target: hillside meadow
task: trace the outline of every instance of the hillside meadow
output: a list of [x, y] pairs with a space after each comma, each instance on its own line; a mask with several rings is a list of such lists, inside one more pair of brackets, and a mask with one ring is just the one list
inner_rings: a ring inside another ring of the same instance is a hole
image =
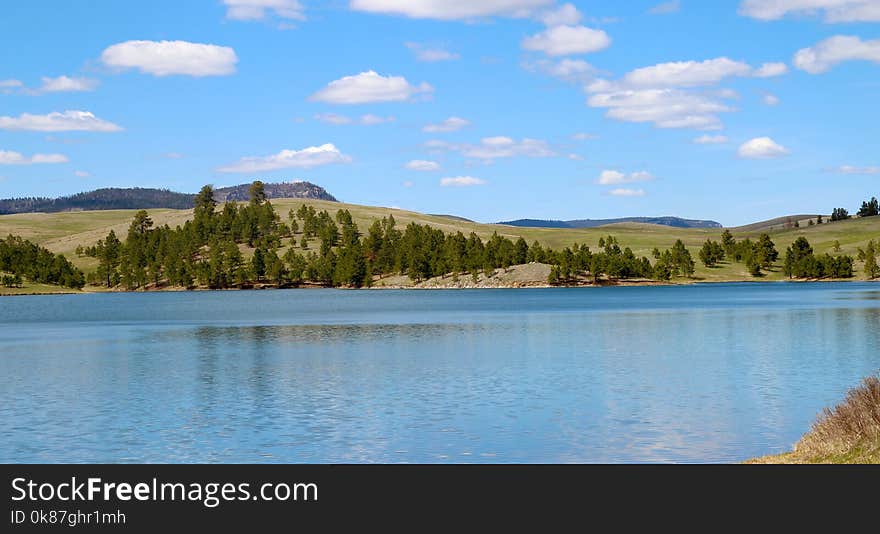
[[[538, 240], [543, 246], [558, 249], [582, 242], [596, 249], [600, 238], [610, 235], [616, 236], [622, 247], [630, 247], [636, 255], [650, 257], [655, 247], [661, 250], [669, 248], [680, 238], [696, 260], [699, 249], [707, 238], [719, 241], [723, 229], [685, 229], [646, 224], [626, 223], [586, 229], [528, 228], [470, 222], [453, 216], [429, 215], [404, 210], [307, 199], [273, 199], [272, 204], [285, 221], [288, 212], [306, 204], [333, 214], [340, 209], [348, 209], [362, 232], [375, 220], [392, 214], [401, 229], [411, 222], [429, 225], [450, 233], [460, 231], [467, 235], [472, 231], [486, 240], [494, 233], [513, 239], [523, 237], [530, 243]], [[53, 213], [32, 213], [0, 216], [0, 235], [17, 235], [64, 255], [86, 273], [95, 269], [96, 259], [78, 256], [75, 252], [78, 246], [88, 247], [105, 237], [112, 228], [118, 235], [124, 235], [136, 210], [108, 210]], [[736, 239], [756, 238], [763, 232], [769, 233], [781, 254], [799, 235], [807, 238], [818, 255], [823, 253], [856, 255], [859, 247], [864, 247], [870, 239], [880, 240], [880, 217], [870, 217], [809, 226], [806, 220], [800, 221], [800, 228], [784, 228], [782, 218], [730, 229]], [[693, 282], [752, 281], [777, 281], [786, 279], [778, 265], [759, 278], [750, 277], [745, 264], [726, 262], [709, 269], [698, 261]], [[191, 210], [154, 209], [148, 212], [156, 225], [180, 226], [194, 214]], [[864, 279], [861, 262], [856, 262], [856, 279]], [[16, 292], [44, 292], [39, 288], [30, 288], [26, 286]], [[839, 252], [835, 251], [835, 242], [839, 243]], [[688, 282], [679, 278], [677, 282]]]

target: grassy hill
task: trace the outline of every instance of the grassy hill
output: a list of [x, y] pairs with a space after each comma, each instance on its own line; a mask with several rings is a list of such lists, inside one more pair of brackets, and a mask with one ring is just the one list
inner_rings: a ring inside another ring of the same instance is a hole
[[[558, 249], [576, 243], [585, 243], [596, 248], [599, 238], [611, 234], [618, 238], [622, 246], [628, 246], [639, 256], [649, 256], [655, 246], [661, 250], [671, 247], [677, 239], [681, 239], [697, 259], [697, 251], [708, 237], [718, 241], [723, 230], [719, 228], [682, 228], [636, 223], [621, 223], [595, 228], [573, 229], [517, 227], [493, 224], [482, 224], [444, 215], [430, 215], [382, 207], [373, 207], [318, 200], [292, 199], [273, 199], [272, 203], [285, 220], [288, 211], [304, 204], [312, 205], [318, 210], [326, 209], [332, 214], [340, 208], [348, 209], [363, 233], [373, 220], [392, 214], [401, 228], [410, 222], [428, 224], [447, 232], [461, 231], [466, 234], [473, 232], [486, 239], [496, 232], [512, 239], [522, 236], [530, 243], [536, 240], [543, 245]], [[86, 272], [95, 268], [95, 259], [75, 256], [76, 246], [91, 246], [113, 229], [120, 235], [124, 235], [135, 210], [108, 210], [55, 213], [31, 213], [0, 216], [0, 235], [20, 235], [57, 253], [61, 253]], [[853, 255], [871, 239], [880, 240], [880, 216], [811, 226], [802, 223], [800, 228], [786, 229], [777, 224], [763, 223], [730, 229], [737, 239], [756, 237], [767, 230], [781, 253], [799, 236], [807, 237], [817, 253], [833, 252], [834, 242], [839, 241], [842, 253]], [[725, 263], [715, 268], [707, 268], [697, 261], [696, 281], [754, 281], [743, 264]], [[192, 210], [157, 209], [148, 211], [157, 225], [179, 226], [192, 216]], [[777, 268], [763, 276], [763, 280], [784, 280], [781, 269]], [[856, 262], [857, 278], [863, 278], [861, 263]]]

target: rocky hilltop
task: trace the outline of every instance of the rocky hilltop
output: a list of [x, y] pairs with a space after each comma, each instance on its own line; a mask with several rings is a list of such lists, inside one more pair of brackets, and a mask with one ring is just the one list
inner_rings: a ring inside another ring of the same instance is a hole
[[[274, 183], [264, 183], [265, 191], [268, 198], [299, 198], [337, 202], [338, 200], [321, 187], [306, 181], [292, 181], [294, 182]], [[251, 184], [243, 184], [235, 186], [215, 189], [215, 197], [219, 202], [230, 201], [245, 201], [249, 199], [249, 189]]]

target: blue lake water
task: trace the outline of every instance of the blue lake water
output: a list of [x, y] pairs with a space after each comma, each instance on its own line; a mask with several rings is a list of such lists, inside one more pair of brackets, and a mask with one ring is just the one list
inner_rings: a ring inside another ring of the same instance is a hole
[[727, 462], [787, 450], [808, 429], [816, 414], [880, 367], [880, 285], [867, 283], [784, 284], [780, 283], [618, 288], [425, 291], [280, 290], [276, 291], [116, 294], [0, 298], [0, 462], [491, 462]]

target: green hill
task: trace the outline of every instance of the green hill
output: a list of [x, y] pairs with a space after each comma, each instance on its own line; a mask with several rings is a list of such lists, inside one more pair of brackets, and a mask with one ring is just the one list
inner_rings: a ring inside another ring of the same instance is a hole
[[[623, 247], [631, 247], [637, 256], [650, 256], [655, 247], [662, 250], [670, 247], [680, 238], [695, 257], [707, 237], [718, 241], [723, 230], [719, 228], [682, 228], [636, 223], [621, 223], [597, 228], [569, 229], [518, 227], [477, 223], [443, 215], [429, 215], [403, 210], [306, 199], [275, 199], [271, 202], [282, 216], [305, 203], [334, 214], [339, 209], [348, 209], [362, 232], [376, 219], [392, 214], [401, 228], [410, 222], [430, 225], [448, 232], [476, 233], [486, 240], [494, 233], [513, 239], [522, 236], [529, 242], [537, 241], [546, 246], [557, 249], [583, 242], [595, 248], [599, 239], [610, 234], [616, 236]], [[75, 251], [78, 246], [92, 246], [112, 229], [124, 236], [135, 210], [104, 210], [54, 213], [31, 213], [0, 216], [0, 235], [18, 235], [44, 246], [54, 252], [64, 254], [76, 265], [87, 272], [95, 268], [95, 259], [76, 256]], [[835, 255], [835, 241], [840, 244], [840, 253], [855, 256], [859, 247], [864, 247], [870, 239], [880, 240], [880, 217], [867, 217], [812, 226], [803, 225], [799, 228], [785, 228], [776, 224], [762, 225], [756, 230], [751, 226], [730, 229], [736, 239], [755, 238], [763, 231], [767, 231], [781, 252], [798, 237], [805, 236], [818, 254], [828, 252]], [[697, 261], [695, 281], [754, 281], [743, 264], [726, 262], [715, 268], [707, 268]], [[192, 216], [192, 210], [150, 209], [150, 215], [157, 225], [181, 225]], [[774, 268], [761, 279], [769, 281], [786, 279], [779, 268]], [[863, 279], [861, 262], [856, 263], [856, 279]]]

